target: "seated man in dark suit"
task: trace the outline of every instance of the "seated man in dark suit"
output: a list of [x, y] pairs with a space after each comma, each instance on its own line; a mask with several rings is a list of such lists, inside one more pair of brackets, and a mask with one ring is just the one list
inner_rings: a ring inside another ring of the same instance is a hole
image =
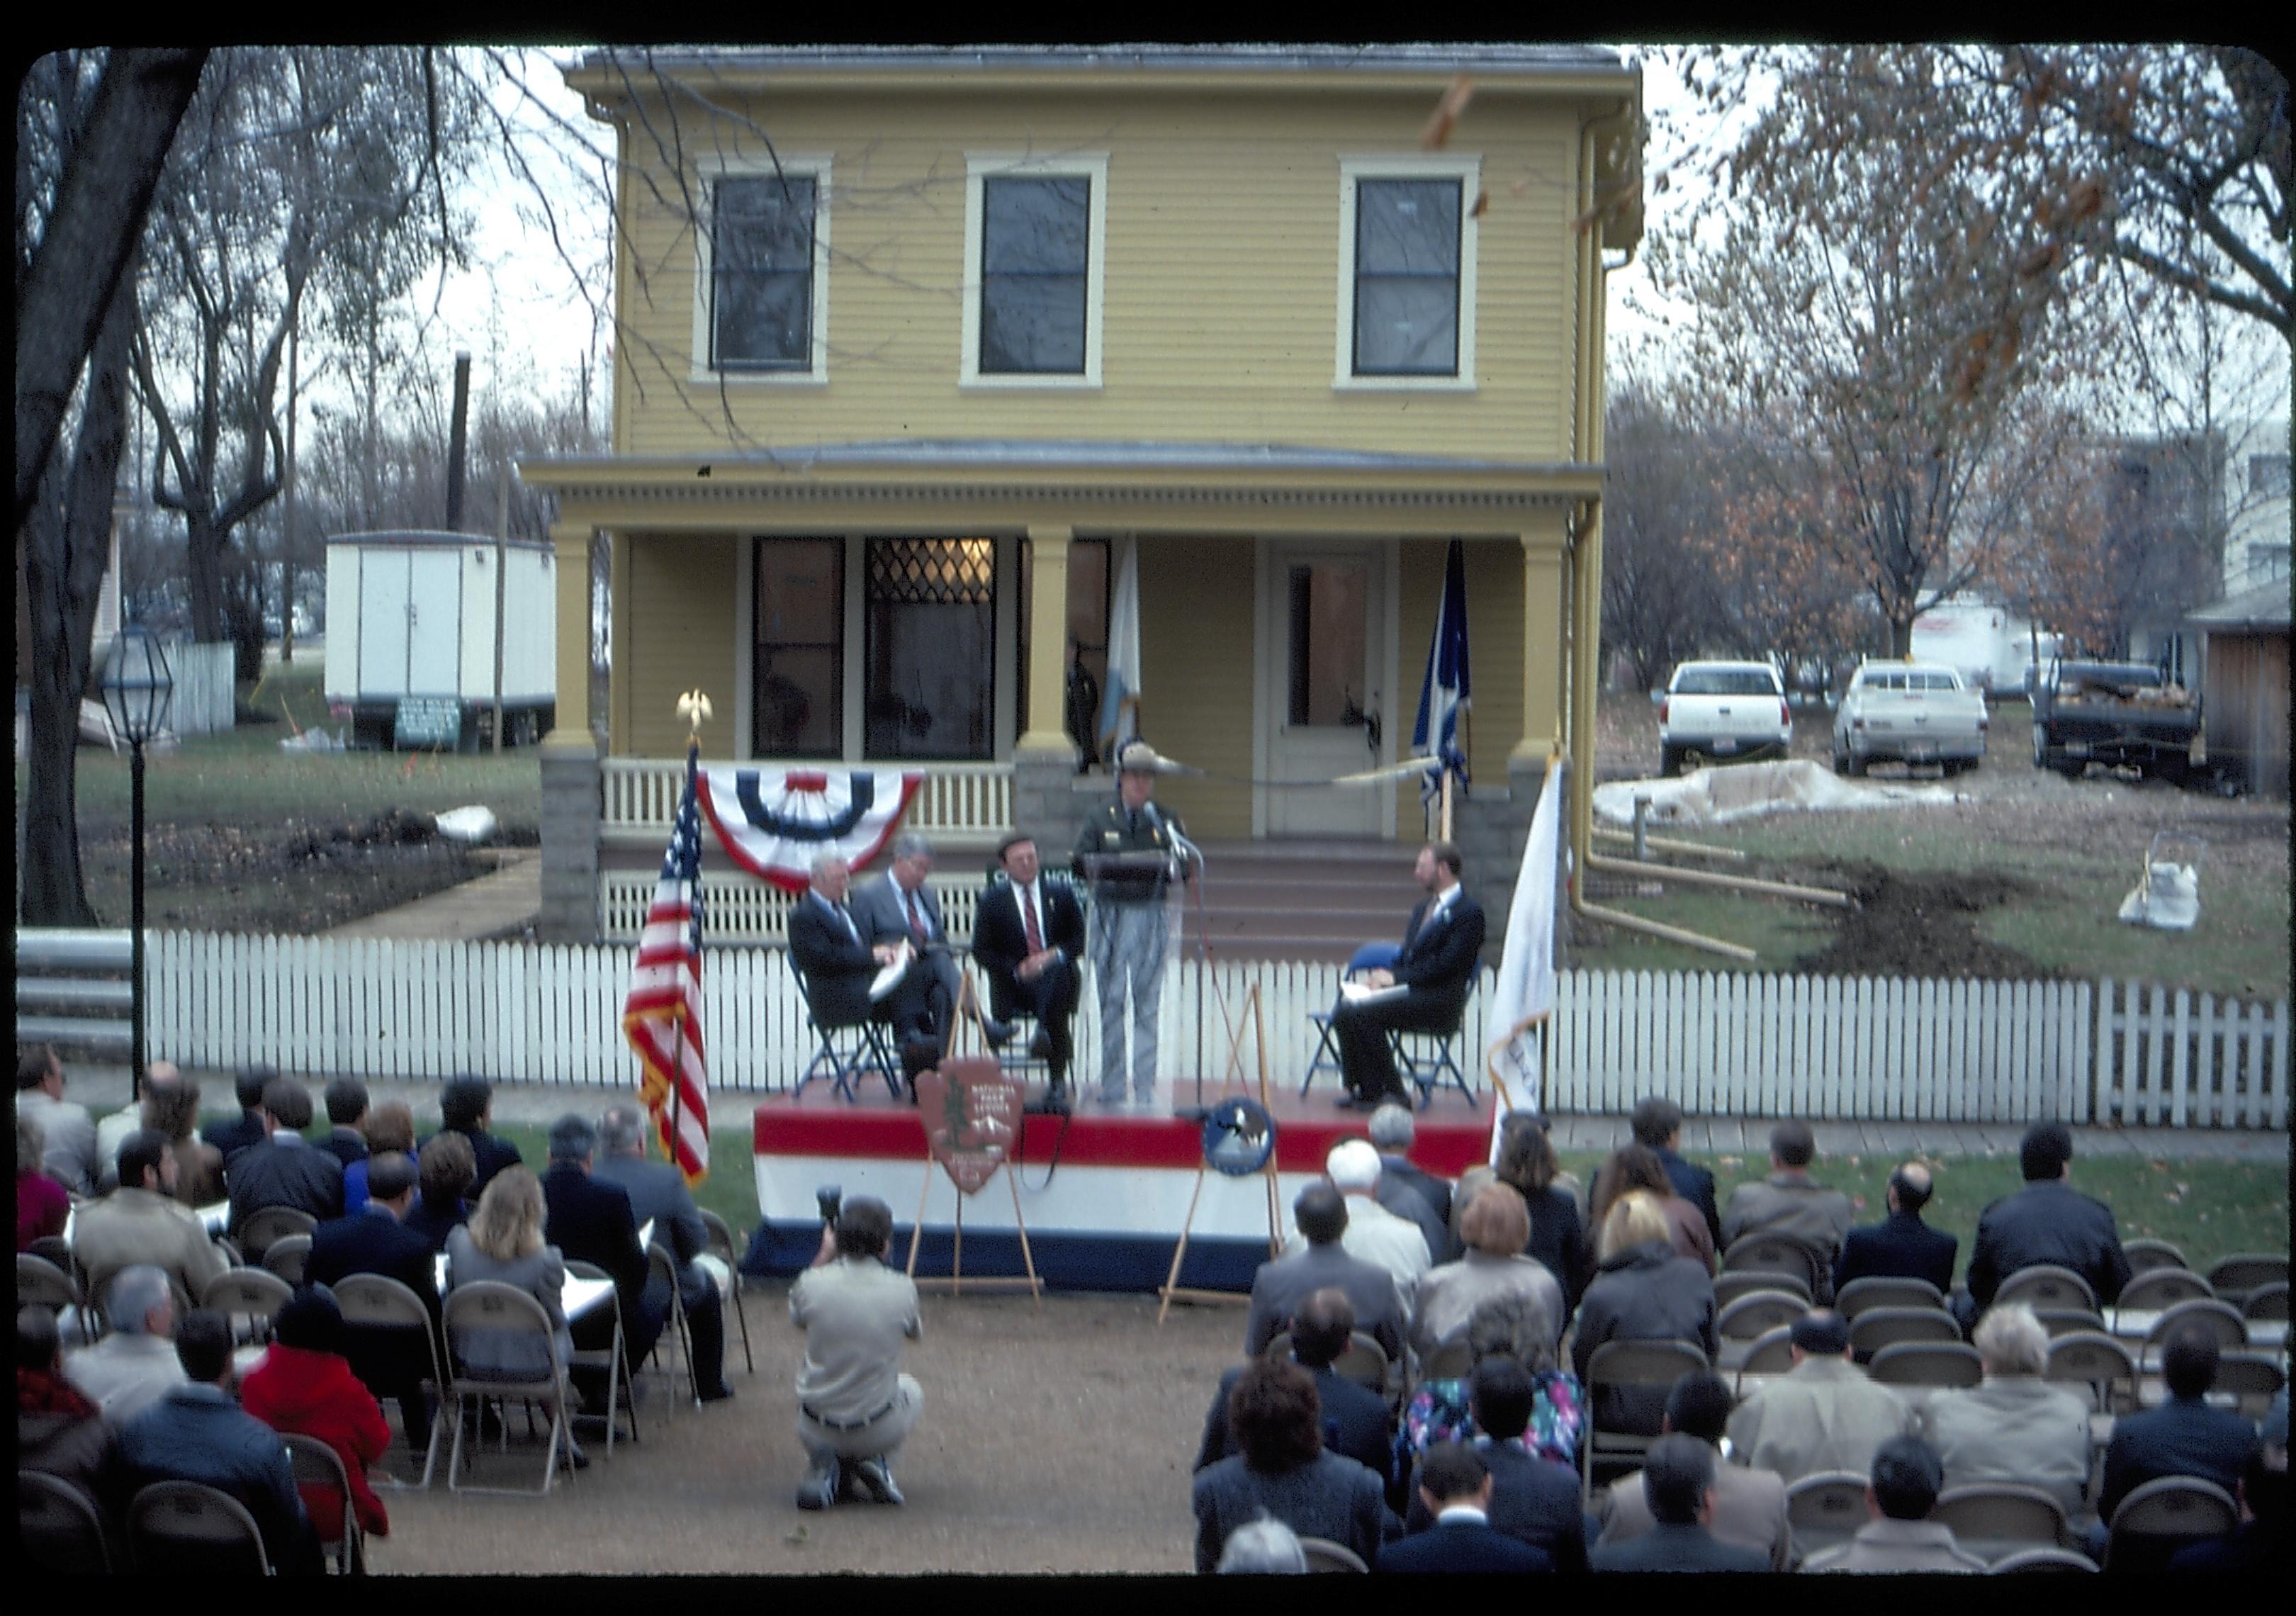
[[2101, 1305], [2112, 1305], [2132, 1276], [2110, 1207], [2074, 1191], [2069, 1181], [2073, 1145], [2070, 1129], [2062, 1122], [2044, 1121], [2029, 1128], [2021, 1143], [2020, 1162], [2025, 1187], [1988, 1205], [1980, 1215], [1967, 1274], [1967, 1288], [1978, 1311], [1989, 1308], [2002, 1282], [2022, 1267], [2053, 1264], [2069, 1268], [2087, 1281]]
[[[1387, 1404], [1380, 1394], [1335, 1374], [1331, 1366], [1349, 1344], [1355, 1324], [1354, 1309], [1342, 1291], [1326, 1287], [1308, 1296], [1292, 1322], [1292, 1358], [1314, 1375], [1321, 1405], [1324, 1448], [1359, 1462], [1380, 1477], [1382, 1487], [1392, 1493], [1393, 1451]], [[1208, 1414], [1193, 1469], [1200, 1471], [1239, 1451], [1227, 1417], [1228, 1401], [1244, 1366], [1225, 1371]]]
[[1349, 1222], [1346, 1198], [1328, 1180], [1320, 1179], [1305, 1188], [1294, 1202], [1295, 1218], [1308, 1246], [1304, 1251], [1264, 1262], [1255, 1275], [1247, 1321], [1245, 1349], [1246, 1358], [1258, 1358], [1276, 1335], [1291, 1328], [1294, 1315], [1312, 1293], [1329, 1285], [1343, 1291], [1355, 1312], [1355, 1327], [1373, 1336], [1393, 1363], [1402, 1358], [1406, 1316], [1393, 1276], [1387, 1268], [1349, 1256], [1341, 1243]]
[[[591, 1262], [615, 1282], [625, 1339], [625, 1362], [633, 1371], [651, 1354], [671, 1307], [668, 1283], [652, 1280], [628, 1195], [619, 1186], [591, 1177], [598, 1135], [591, 1123], [578, 1115], [561, 1117], [549, 1130], [550, 1166], [540, 1180], [547, 1211], [544, 1239], [568, 1260]], [[575, 1348], [586, 1352], [611, 1346], [613, 1315], [600, 1306], [570, 1323]], [[572, 1375], [590, 1408], [603, 1413], [608, 1390], [597, 1372], [577, 1368]]]
[[[332, 1286], [351, 1275], [374, 1275], [395, 1280], [411, 1291], [429, 1314], [431, 1341], [444, 1342], [434, 1250], [424, 1235], [402, 1223], [416, 1199], [419, 1172], [413, 1159], [393, 1151], [369, 1159], [368, 1199], [360, 1210], [318, 1226], [305, 1265], [307, 1282]], [[419, 1449], [428, 1445], [430, 1415], [422, 1382], [433, 1373], [431, 1345], [414, 1329], [345, 1325], [343, 1357], [376, 1397], [397, 1399], [409, 1444]]]
[[1496, 1529], [1488, 1515], [1496, 1482], [1481, 1452], [1454, 1440], [1431, 1446], [1423, 1460], [1414, 1493], [1414, 1509], [1433, 1517], [1431, 1527], [1381, 1548], [1374, 1569], [1383, 1573], [1547, 1572], [1556, 1569], [1554, 1561], [1544, 1552]]
[[1678, 1196], [1698, 1208], [1707, 1223], [1712, 1245], [1718, 1253], [1723, 1249], [1722, 1226], [1716, 1195], [1714, 1175], [1708, 1169], [1687, 1161], [1678, 1154], [1684, 1116], [1679, 1106], [1660, 1095], [1641, 1099], [1630, 1117], [1630, 1128], [1635, 1139], [1658, 1155]]
[[475, 1174], [463, 1194], [468, 1203], [474, 1204], [494, 1176], [507, 1166], [522, 1162], [519, 1146], [490, 1132], [491, 1083], [483, 1078], [466, 1074], [450, 1079], [442, 1088], [439, 1098], [443, 1133], [459, 1134], [470, 1144]]
[[266, 1207], [289, 1206], [322, 1221], [341, 1216], [343, 1209], [343, 1169], [334, 1155], [308, 1144], [300, 1134], [314, 1120], [309, 1092], [297, 1080], [280, 1077], [265, 1087], [261, 1114], [266, 1133], [266, 1141], [240, 1153], [229, 1164], [226, 1174], [230, 1200], [229, 1233], [239, 1235], [251, 1212]]
[[2290, 1482], [2286, 1447], [2263, 1442], [2250, 1454], [2236, 1495], [2242, 1522], [2232, 1535], [2180, 1549], [2169, 1561], [2168, 1569], [2174, 1574], [2190, 1571], [2285, 1575], [2290, 1561]]
[[[1492, 1529], [1542, 1552], [1555, 1570], [1574, 1573], [1587, 1570], [1587, 1517], [1582, 1512], [1579, 1477], [1571, 1467], [1537, 1455], [1525, 1440], [1536, 1402], [1537, 1386], [1529, 1371], [1512, 1357], [1492, 1356], [1477, 1366], [1471, 1382], [1471, 1406], [1477, 1435], [1472, 1445], [1488, 1469], [1493, 1488], [1481, 1505]], [[1423, 1472], [1412, 1477], [1406, 1530], [1417, 1533], [1434, 1524], [1436, 1512], [1425, 1497], [1429, 1488]]]
[[476, 1175], [475, 1157], [467, 1136], [455, 1131], [443, 1130], [422, 1145], [417, 1156], [418, 1194], [401, 1219], [402, 1226], [422, 1235], [434, 1253], [443, 1253], [448, 1232], [468, 1221], [469, 1208], [463, 1198]]
[[1711, 1447], [1692, 1435], [1675, 1433], [1660, 1437], [1648, 1451], [1643, 1473], [1645, 1498], [1655, 1524], [1646, 1532], [1621, 1542], [1598, 1544], [1589, 1559], [1596, 1572], [1764, 1572], [1770, 1569], [1769, 1558], [1751, 1549], [1718, 1541], [1706, 1530], [1716, 1504], [1714, 1482], [1718, 1456]]
[[1430, 896], [1413, 910], [1395, 965], [1365, 973], [1359, 980], [1369, 988], [1403, 988], [1399, 998], [1341, 1002], [1334, 1010], [1330, 1026], [1340, 1050], [1345, 1093], [1339, 1104], [1370, 1112], [1389, 1099], [1410, 1105], [1413, 1098], [1398, 1076], [1388, 1035], [1392, 1030], [1447, 1032], [1459, 1024], [1486, 932], [1483, 910], [1461, 887], [1462, 857], [1455, 844], [1438, 841], [1421, 849], [1414, 873]]
[[978, 903], [973, 931], [973, 956], [987, 975], [990, 997], [988, 1014], [1000, 1021], [1024, 1007], [1040, 1026], [1035, 1050], [1049, 1061], [1051, 1089], [1056, 1094], [1065, 1091], [1073, 1052], [1071, 1022], [1078, 999], [1087, 931], [1082, 906], [1070, 887], [1042, 880], [1037, 848], [1032, 837], [1018, 834], [1006, 838], [997, 851], [1004, 875]]
[[911, 970], [924, 972], [931, 1026], [945, 1042], [958, 990], [958, 966], [950, 947], [939, 898], [928, 881], [935, 861], [931, 840], [915, 832], [904, 832], [892, 840], [890, 865], [882, 874], [855, 884], [849, 897], [849, 909], [865, 941], [873, 947], [906, 941], [918, 954]]
[[268, 1084], [281, 1076], [275, 1067], [258, 1065], [241, 1070], [234, 1077], [234, 1092], [242, 1114], [230, 1121], [201, 1127], [202, 1141], [217, 1148], [226, 1169], [233, 1156], [239, 1152], [263, 1142], [266, 1136], [261, 1121], [262, 1095]]
[[932, 977], [914, 963], [881, 998], [871, 999], [872, 982], [881, 969], [901, 956], [899, 942], [871, 945], [846, 904], [851, 877], [845, 859], [827, 853], [815, 859], [808, 891], [791, 906], [786, 923], [791, 959], [803, 973], [812, 1013], [824, 1030], [875, 1021], [893, 1027], [906, 1076], [933, 1065], [943, 1045], [931, 1019]]
[[360, 1125], [369, 1111], [369, 1095], [365, 1084], [347, 1077], [331, 1081], [324, 1092], [324, 1103], [331, 1126], [328, 1138], [320, 1146], [336, 1156], [347, 1169], [354, 1163], [366, 1159], [370, 1151]]
[[2169, 1399], [2156, 1407], [2117, 1419], [2105, 1457], [2098, 1513], [2105, 1524], [2128, 1494], [2144, 1483], [2168, 1476], [2185, 1476], [2210, 1482], [2231, 1493], [2236, 1489], [2248, 1457], [2259, 1440], [2255, 1425], [2235, 1411], [2210, 1407], [2204, 1399], [2215, 1382], [2221, 1351], [2212, 1333], [2190, 1326], [2173, 1334], [2163, 1350], [2162, 1369]]
[[720, 1401], [734, 1395], [723, 1380], [723, 1304], [715, 1280], [694, 1260], [708, 1249], [707, 1229], [681, 1171], [670, 1163], [646, 1159], [646, 1119], [634, 1105], [616, 1104], [603, 1115], [599, 1129], [604, 1154], [593, 1164], [592, 1181], [619, 1186], [628, 1195], [638, 1226], [652, 1225], [652, 1242], [672, 1254], [692, 1341], [694, 1379], [702, 1402]]
[[1836, 1292], [1857, 1280], [1870, 1277], [1903, 1277], [1926, 1281], [1944, 1294], [1950, 1293], [1958, 1243], [1956, 1235], [1929, 1227], [1920, 1215], [1933, 1192], [1933, 1180], [1926, 1164], [1908, 1161], [1893, 1170], [1885, 1193], [1889, 1215], [1883, 1222], [1854, 1227], [1847, 1235], [1834, 1276]]
[[[1415, 1140], [1415, 1120], [1410, 1108], [1393, 1103], [1381, 1105], [1371, 1116], [1365, 1132], [1381, 1156], [1381, 1202], [1400, 1216], [1409, 1216], [1402, 1205], [1391, 1203], [1385, 1198], [1389, 1185], [1414, 1191], [1431, 1213], [1441, 1238], [1430, 1237], [1431, 1259], [1439, 1264], [1451, 1259], [1454, 1186], [1449, 1180], [1422, 1169], [1409, 1160], [1409, 1153]], [[1570, 1279], [1559, 1274], [1557, 1277], [1569, 1290]]]

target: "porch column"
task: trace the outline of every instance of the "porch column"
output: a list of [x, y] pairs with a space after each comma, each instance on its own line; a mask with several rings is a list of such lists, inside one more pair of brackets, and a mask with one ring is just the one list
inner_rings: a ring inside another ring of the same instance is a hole
[[543, 941], [593, 943], [597, 940], [601, 770], [598, 749], [590, 726], [590, 544], [594, 527], [583, 522], [558, 522], [550, 530], [554, 548], [556, 655], [555, 722], [539, 749], [541, 795], [541, 902], [536, 931]]
[[1525, 533], [1520, 537], [1524, 554], [1523, 733], [1509, 755], [1510, 770], [1522, 763], [1536, 763], [1543, 769], [1551, 750], [1559, 743], [1561, 733], [1562, 616], [1562, 554], [1555, 537]]
[[1031, 589], [1025, 605], [1029, 625], [1029, 707], [1025, 729], [1015, 743], [1015, 751], [1047, 759], [1056, 756], [1063, 768], [1074, 767], [1075, 748], [1064, 727], [1068, 624], [1067, 618], [1069, 553], [1074, 529], [1068, 525], [1031, 525], [1026, 529], [1030, 546]]

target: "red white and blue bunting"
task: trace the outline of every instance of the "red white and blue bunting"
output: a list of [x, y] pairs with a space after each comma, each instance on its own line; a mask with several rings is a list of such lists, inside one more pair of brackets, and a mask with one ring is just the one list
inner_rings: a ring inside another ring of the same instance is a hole
[[831, 851], [857, 866], [873, 857], [893, 834], [924, 776], [920, 773], [862, 770], [719, 768], [701, 770], [701, 806], [726, 854], [744, 870], [787, 891], [797, 892], [808, 887], [813, 860]]

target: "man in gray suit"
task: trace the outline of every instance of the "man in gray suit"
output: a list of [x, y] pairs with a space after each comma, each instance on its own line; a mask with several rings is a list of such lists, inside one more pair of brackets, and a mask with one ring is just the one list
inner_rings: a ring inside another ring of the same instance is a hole
[[1304, 1188], [1294, 1204], [1295, 1218], [1307, 1249], [1262, 1264], [1254, 1278], [1247, 1324], [1246, 1357], [1257, 1358], [1276, 1335], [1288, 1330], [1297, 1311], [1315, 1292], [1328, 1286], [1345, 1292], [1355, 1311], [1355, 1328], [1374, 1336], [1392, 1362], [1401, 1358], [1406, 1318], [1395, 1278], [1387, 1268], [1349, 1256], [1341, 1243], [1349, 1223], [1347, 1198], [1327, 1179]]
[[1736, 1187], [1722, 1214], [1722, 1249], [1750, 1234], [1765, 1234], [1790, 1239], [1810, 1253], [1814, 1300], [1822, 1306], [1832, 1302], [1835, 1265], [1852, 1222], [1853, 1210], [1848, 1195], [1812, 1179], [1809, 1171], [1816, 1146], [1809, 1124], [1791, 1119], [1775, 1125], [1770, 1135], [1771, 1172], [1765, 1179]]
[[707, 1231], [681, 1171], [671, 1163], [646, 1159], [646, 1120], [634, 1105], [618, 1104], [606, 1110], [598, 1125], [603, 1153], [592, 1165], [592, 1180], [617, 1185], [626, 1192], [639, 1227], [652, 1224], [652, 1241], [671, 1254], [692, 1341], [694, 1378], [703, 1402], [728, 1399], [734, 1394], [723, 1380], [723, 1304], [715, 1281], [694, 1259], [707, 1249]]
[[848, 907], [871, 947], [906, 940], [921, 956], [915, 969], [929, 970], [934, 988], [930, 996], [933, 1029], [946, 1039], [958, 988], [958, 970], [953, 956], [939, 898], [927, 881], [935, 863], [933, 847], [925, 836], [913, 832], [899, 834], [891, 844], [891, 863], [885, 873], [855, 886]]
[[85, 1106], [62, 1099], [67, 1081], [63, 1065], [52, 1046], [41, 1045], [20, 1055], [16, 1102], [18, 1115], [30, 1119], [41, 1128], [44, 1148], [41, 1168], [74, 1194], [84, 1195], [93, 1193], [103, 1168], [98, 1153], [96, 1126]]

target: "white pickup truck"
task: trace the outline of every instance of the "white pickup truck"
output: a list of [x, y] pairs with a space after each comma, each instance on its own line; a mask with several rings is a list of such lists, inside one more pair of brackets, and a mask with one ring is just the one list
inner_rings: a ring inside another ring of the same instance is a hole
[[1872, 761], [1895, 759], [1912, 765], [1937, 763], [1945, 775], [1979, 767], [1984, 753], [1989, 718], [1982, 693], [1968, 685], [1956, 669], [1946, 666], [1890, 661], [1865, 661], [1855, 673], [1836, 713], [1833, 740], [1833, 767], [1839, 775], [1861, 775]]
[[1662, 775], [1677, 775], [1685, 761], [1695, 763], [1784, 754], [1792, 739], [1792, 716], [1778, 672], [1766, 662], [1693, 661], [1679, 664], [1659, 705]]

